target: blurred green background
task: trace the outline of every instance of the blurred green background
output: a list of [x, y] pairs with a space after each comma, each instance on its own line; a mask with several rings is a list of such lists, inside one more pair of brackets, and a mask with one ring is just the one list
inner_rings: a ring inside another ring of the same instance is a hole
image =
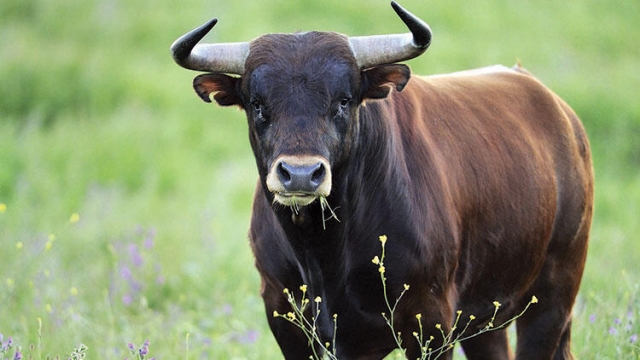
[[[328, 30], [356, 36], [407, 31], [385, 0], [229, 1], [3, 0], [0, 6], [0, 332], [36, 360], [56, 355], [64, 358], [81, 343], [87, 344], [89, 358], [130, 358], [127, 344], [150, 340], [150, 357], [167, 358], [265, 359], [281, 357], [267, 326], [259, 293], [259, 280], [246, 237], [256, 173], [243, 112], [200, 102], [190, 87], [193, 73], [176, 66], [167, 49], [178, 36], [215, 16], [221, 20], [205, 41], [246, 41], [268, 32]], [[573, 353], [584, 359], [634, 358], [639, 355], [640, 309], [640, 101], [640, 1], [605, 2], [597, 0], [557, 2], [487, 0], [481, 1], [429, 1], [405, 0], [401, 4], [431, 24], [434, 42], [426, 54], [409, 62], [414, 73], [428, 75], [496, 64], [512, 65], [519, 61], [572, 106], [585, 123], [594, 153], [597, 199], [588, 264], [574, 314]]]

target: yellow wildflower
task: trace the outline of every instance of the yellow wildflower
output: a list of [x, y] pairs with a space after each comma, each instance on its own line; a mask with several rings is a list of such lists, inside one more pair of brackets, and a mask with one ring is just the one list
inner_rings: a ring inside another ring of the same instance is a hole
[[439, 323], [435, 325], [435, 328], [440, 330], [441, 328], [441, 324]]
[[273, 313], [273, 317], [278, 317], [279, 315], [278, 311], [274, 310]]
[[0, 203], [0, 213], [2, 213], [6, 212], [7, 207], [6, 204], [2, 203]]
[[405, 291], [409, 290], [410, 286], [408, 284], [404, 284], [404, 289]]
[[288, 318], [292, 320], [294, 320], [296, 317], [294, 313], [292, 312], [288, 312], [287, 315]]
[[531, 302], [532, 303], [538, 303], [538, 298], [534, 295], [533, 297], [532, 295]]
[[378, 256], [377, 255], [372, 259], [372, 263], [376, 265], [379, 265], [380, 261]]
[[76, 296], [78, 295], [78, 289], [75, 287], [71, 287], [70, 292], [71, 295]]
[[387, 240], [387, 236], [385, 235], [381, 235], [380, 237], [379, 235], [379, 240], [382, 244], [384, 246]]
[[23, 243], [19, 241], [15, 244], [17, 250], [19, 250], [23, 248]]
[[494, 301], [493, 304], [496, 308], [499, 308], [501, 305], [501, 303], [497, 301]]
[[420, 313], [416, 314], [415, 316], [417, 320], [421, 320], [422, 316]]
[[73, 213], [70, 217], [69, 221], [71, 224], [75, 224], [75, 223], [79, 222], [80, 218], [79, 214], [77, 213]]
[[474, 320], [477, 318], [473, 315], [470, 315], [469, 318], [470, 320]]
[[320, 296], [317, 296], [314, 300], [316, 303], [320, 303], [322, 300]]
[[381, 265], [379, 268], [379, 272], [382, 274], [386, 273], [385, 272], [385, 267]]
[[300, 288], [300, 289], [304, 294], [307, 290], [307, 285], [301, 285]]

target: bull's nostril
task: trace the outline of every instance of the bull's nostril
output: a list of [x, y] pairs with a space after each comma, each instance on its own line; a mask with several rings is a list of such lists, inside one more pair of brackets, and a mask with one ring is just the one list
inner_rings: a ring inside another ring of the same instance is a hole
[[317, 164], [318, 168], [313, 172], [311, 179], [312, 182], [318, 184], [322, 182], [325, 176], [325, 171], [324, 166], [320, 163]]
[[286, 165], [283, 161], [282, 163], [278, 164], [277, 169], [278, 171], [278, 175], [280, 179], [283, 183], [287, 183], [291, 181], [291, 176], [290, 171], [286, 169]]

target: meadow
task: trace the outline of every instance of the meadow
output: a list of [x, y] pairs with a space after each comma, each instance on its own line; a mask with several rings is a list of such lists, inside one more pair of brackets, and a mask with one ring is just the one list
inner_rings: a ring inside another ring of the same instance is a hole
[[[0, 360], [13, 359], [17, 348], [25, 359], [71, 358], [74, 348], [91, 359], [276, 359], [282, 357], [269, 331], [259, 293], [260, 284], [246, 236], [257, 175], [242, 111], [203, 103], [192, 91], [191, 80], [196, 74], [175, 66], [167, 48], [178, 36], [215, 16], [221, 20], [206, 41], [247, 41], [264, 33], [306, 30], [331, 30], [355, 36], [406, 31], [385, 0], [323, 1], [247, 0], [141, 1], [3, 0], [0, 6], [0, 335]], [[518, 61], [564, 98], [582, 118], [591, 140], [596, 176], [596, 209], [587, 264], [573, 322], [573, 352], [581, 359], [632, 359], [640, 357], [640, 203], [640, 60], [640, 2], [634, 0], [561, 2], [487, 0], [475, 2], [403, 0], [401, 4], [430, 23], [435, 37], [427, 54], [408, 62], [415, 74], [435, 74], [495, 64], [513, 65]]]

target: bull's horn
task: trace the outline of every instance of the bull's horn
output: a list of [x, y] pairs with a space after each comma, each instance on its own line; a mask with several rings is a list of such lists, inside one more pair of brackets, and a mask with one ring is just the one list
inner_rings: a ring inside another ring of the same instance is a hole
[[406, 10], [392, 0], [391, 5], [398, 15], [410, 30], [410, 33], [403, 34], [368, 36], [350, 37], [349, 40], [357, 62], [360, 68], [365, 68], [412, 59], [420, 55], [427, 49], [431, 42], [432, 33], [428, 25], [422, 20]]
[[177, 64], [183, 67], [191, 70], [226, 73], [242, 75], [244, 72], [245, 61], [250, 49], [248, 42], [239, 43], [197, 44], [217, 23], [217, 19], [214, 18], [205, 24], [191, 31], [177, 39], [171, 46], [171, 51], [174, 59]]

